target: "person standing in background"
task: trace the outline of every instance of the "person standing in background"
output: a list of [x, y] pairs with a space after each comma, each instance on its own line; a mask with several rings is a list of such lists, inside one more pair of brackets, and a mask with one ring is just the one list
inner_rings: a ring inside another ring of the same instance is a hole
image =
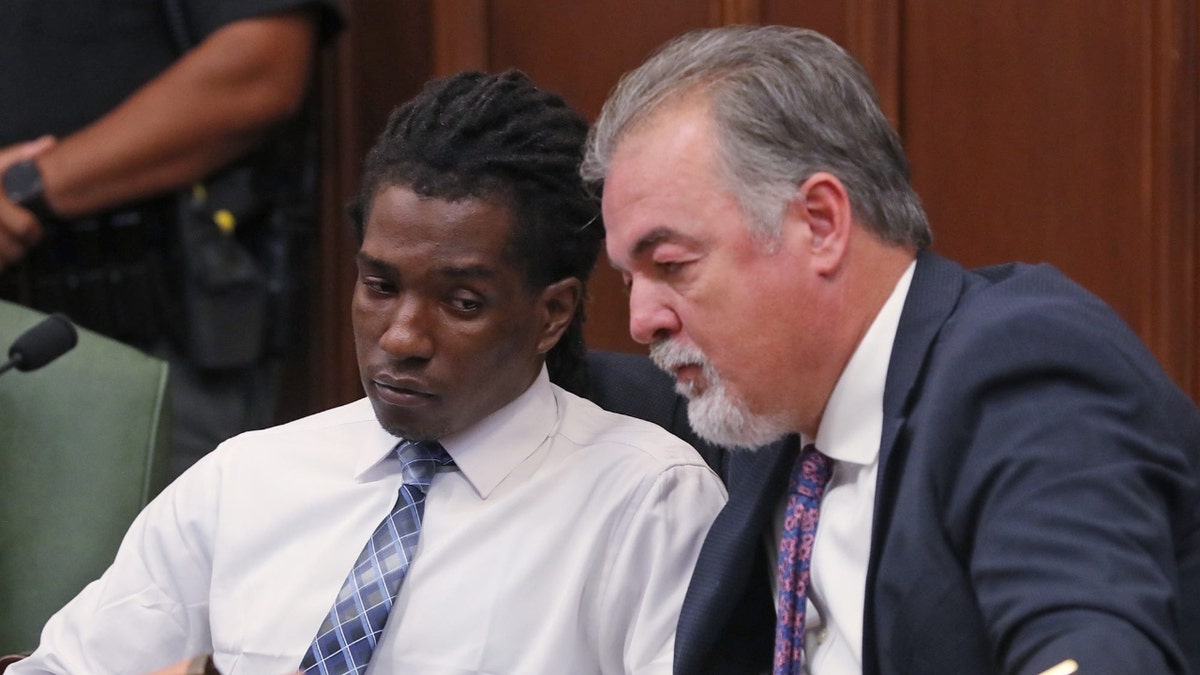
[[[275, 315], [289, 290], [270, 287], [296, 264], [279, 256], [294, 228], [272, 204], [301, 192], [273, 169], [307, 161], [307, 157], [280, 157], [274, 136], [302, 107], [317, 48], [343, 26], [337, 0], [149, 0], [115, 3], [62, 0], [12, 0], [5, 2], [0, 34], [0, 296], [45, 311], [64, 311], [82, 325], [170, 360], [173, 403], [175, 474], [232, 434], [272, 422], [275, 372], [270, 354], [271, 331], [284, 329]], [[189, 199], [176, 199], [181, 187], [201, 184]]]

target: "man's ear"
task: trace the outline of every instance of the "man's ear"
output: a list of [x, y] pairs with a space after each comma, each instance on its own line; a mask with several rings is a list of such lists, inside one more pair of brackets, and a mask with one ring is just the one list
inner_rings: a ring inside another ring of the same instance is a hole
[[848, 245], [853, 224], [852, 211], [847, 191], [843, 183], [835, 176], [826, 172], [816, 172], [798, 186], [795, 197], [788, 206], [785, 216], [793, 225], [801, 225], [800, 230], [804, 235], [802, 243], [813, 263], [813, 267], [820, 273], [832, 273], [840, 266]]
[[542, 290], [539, 300], [542, 320], [542, 328], [537, 345], [538, 353], [546, 354], [557, 343], [569, 325], [582, 300], [583, 286], [579, 278], [567, 277], [551, 284]]

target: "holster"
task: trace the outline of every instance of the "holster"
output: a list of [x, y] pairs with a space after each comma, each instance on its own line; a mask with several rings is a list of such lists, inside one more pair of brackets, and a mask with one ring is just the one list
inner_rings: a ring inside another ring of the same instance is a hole
[[81, 325], [137, 347], [149, 348], [162, 338], [169, 337], [192, 364], [203, 369], [227, 369], [251, 366], [293, 348], [300, 337], [301, 297], [304, 289], [305, 249], [312, 216], [302, 212], [302, 198], [264, 198], [275, 186], [256, 183], [256, 169], [246, 164], [220, 173], [198, 185], [173, 195], [122, 210], [68, 222], [45, 223], [45, 237], [23, 262], [0, 275], [0, 296], [46, 312], [64, 312]]
[[179, 287], [184, 317], [177, 323], [179, 340], [191, 363], [203, 369], [224, 369], [250, 366], [264, 357], [268, 332], [268, 279], [259, 262], [238, 236], [238, 229], [262, 225], [254, 196], [254, 187], [250, 170], [239, 169], [221, 174], [202, 185], [195, 186], [179, 200], [174, 241], [174, 257], [179, 263]]

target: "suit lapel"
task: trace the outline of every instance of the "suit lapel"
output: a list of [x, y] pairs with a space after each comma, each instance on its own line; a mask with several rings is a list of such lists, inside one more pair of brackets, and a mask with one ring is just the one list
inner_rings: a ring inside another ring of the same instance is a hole
[[[674, 673], [680, 675], [705, 672], [706, 660], [730, 625], [731, 614], [749, 586], [753, 576], [766, 574], [766, 569], [754, 569], [753, 560], [785, 486], [800, 443], [793, 436], [752, 453], [731, 452], [726, 479], [731, 499], [715, 520], [704, 543], [684, 601], [676, 639]], [[890, 509], [904, 458], [894, 452], [930, 348], [964, 292], [965, 273], [961, 266], [925, 250], [918, 255], [917, 264], [897, 329], [885, 385], [877, 493], [872, 539], [872, 552], [868, 567], [863, 639], [864, 675], [877, 674], [872, 595], [880, 543], [889, 526]]]
[[873, 591], [881, 547], [891, 523], [892, 508], [906, 457], [895, 449], [919, 386], [920, 378], [935, 340], [953, 312], [964, 290], [965, 272], [961, 266], [928, 251], [922, 251], [918, 256], [914, 274], [899, 322], [889, 362], [883, 401], [883, 418], [870, 559], [867, 571], [863, 634], [863, 675], [871, 675], [879, 671], [875, 662], [876, 645]]
[[683, 605], [676, 638], [674, 673], [679, 674], [704, 672], [706, 657], [720, 638], [734, 608], [742, 598], [753, 575], [763, 575], [765, 570], [755, 568], [756, 552], [764, 545], [763, 536], [770, 524], [774, 506], [785, 488], [790, 469], [798, 451], [798, 443], [793, 436], [752, 452], [738, 451], [730, 453], [727, 480], [731, 499], [717, 516], [703, 544]]

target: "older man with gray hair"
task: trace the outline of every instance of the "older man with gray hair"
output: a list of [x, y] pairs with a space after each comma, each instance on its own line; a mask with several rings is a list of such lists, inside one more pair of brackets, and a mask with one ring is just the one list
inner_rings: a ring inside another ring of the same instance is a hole
[[779, 27], [728, 27], [682, 35], [621, 80], [591, 132], [583, 176], [602, 190], [607, 252], [629, 289], [630, 331], [676, 379], [698, 433], [723, 445], [755, 447], [794, 431], [802, 441], [729, 455], [724, 476], [731, 493], [703, 548], [683, 608], [675, 648], [675, 673], [994, 673], [1180, 673], [1200, 671], [1200, 432], [1200, 410], [1169, 380], [1136, 335], [1108, 306], [1048, 265], [1009, 264], [970, 271], [930, 251], [930, 228], [910, 181], [906, 157], [861, 66], [839, 46], [812, 31]]

